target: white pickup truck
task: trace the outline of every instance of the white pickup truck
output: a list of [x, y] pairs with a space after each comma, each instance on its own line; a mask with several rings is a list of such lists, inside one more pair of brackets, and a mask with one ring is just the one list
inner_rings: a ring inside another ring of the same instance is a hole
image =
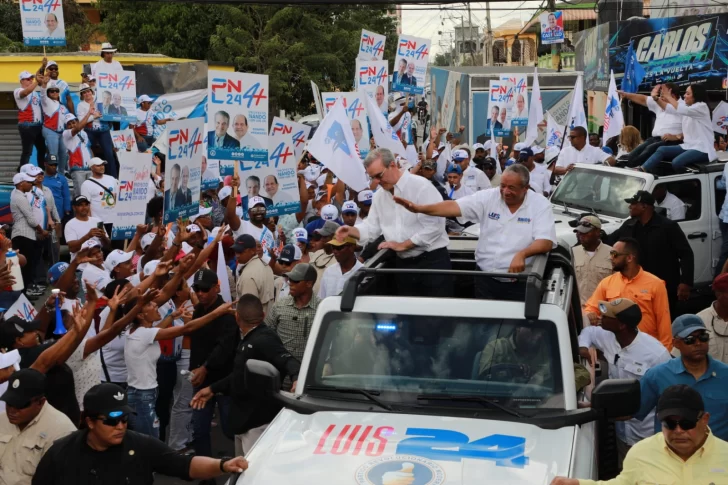
[[[382, 251], [348, 281], [341, 296], [326, 298], [318, 307], [306, 348], [295, 394], [280, 391], [282, 378], [272, 365], [259, 361], [248, 361], [245, 378], [249, 391], [272, 397], [285, 405], [247, 455], [251, 468], [229, 482], [241, 485], [357, 485], [479, 485], [484, 483], [546, 485], [557, 475], [594, 479], [607, 476], [612, 465], [601, 459], [609, 453], [609, 446], [598, 449], [600, 427], [609, 418], [633, 414], [639, 406], [639, 383], [634, 380], [606, 380], [593, 390], [589, 409], [578, 405], [587, 399], [575, 386], [575, 364], [579, 363], [577, 344], [581, 313], [568, 251], [558, 247], [551, 254], [537, 257], [530, 269], [520, 275], [489, 275], [476, 270], [472, 254], [451, 252], [456, 298], [395, 297], [397, 275], [404, 271], [427, 278], [433, 270], [398, 270], [390, 267], [387, 251]], [[473, 299], [473, 278], [514, 276], [524, 295], [518, 302]]]
[[[648, 173], [608, 166], [579, 164], [563, 178], [550, 198], [556, 223], [556, 230], [559, 241], [569, 246], [576, 245], [576, 237], [569, 223], [577, 220], [585, 213], [592, 213], [601, 218], [604, 232], [610, 234], [620, 227], [629, 217], [629, 204], [624, 201], [639, 190], [652, 191], [664, 184], [669, 192], [679, 198], [685, 205], [685, 219], [678, 221], [693, 250], [695, 260], [694, 287], [705, 287], [712, 282], [714, 268], [718, 262], [722, 240], [718, 218], [726, 193], [725, 187], [721, 181], [725, 163], [715, 162], [708, 165], [692, 168], [686, 173], [658, 177]], [[454, 240], [450, 247], [464, 249], [473, 243]], [[479, 232], [479, 225], [467, 227], [465, 234], [477, 236]]]

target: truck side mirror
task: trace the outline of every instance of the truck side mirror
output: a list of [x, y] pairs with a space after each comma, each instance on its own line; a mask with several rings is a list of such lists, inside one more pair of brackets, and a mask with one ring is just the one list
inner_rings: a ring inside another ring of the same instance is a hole
[[632, 379], [606, 379], [597, 386], [592, 393], [592, 408], [600, 412], [604, 417], [611, 418], [616, 418], [634, 415], [639, 410], [641, 402], [640, 386], [639, 381]]
[[281, 388], [281, 379], [279, 371], [271, 363], [259, 360], [251, 359], [246, 362], [244, 375], [246, 392], [256, 397], [269, 397], [279, 392]]

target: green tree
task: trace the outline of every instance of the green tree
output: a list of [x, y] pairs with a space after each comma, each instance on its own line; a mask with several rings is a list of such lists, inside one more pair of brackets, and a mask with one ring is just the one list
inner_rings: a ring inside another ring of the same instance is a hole
[[452, 57], [450, 52], [446, 52], [444, 53], [439, 53], [435, 55], [433, 63], [435, 66], [442, 67], [452, 66]]

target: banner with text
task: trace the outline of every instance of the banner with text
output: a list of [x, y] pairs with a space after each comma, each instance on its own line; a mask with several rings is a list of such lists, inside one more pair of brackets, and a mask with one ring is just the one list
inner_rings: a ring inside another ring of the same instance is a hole
[[208, 104], [207, 113], [208, 119], [207, 148], [208, 158], [224, 160], [239, 160], [247, 167], [253, 168], [268, 160], [268, 147], [267, 143], [268, 127], [269, 82], [268, 75], [217, 71], [208, 71]]
[[487, 133], [493, 127], [494, 137], [510, 136], [513, 127], [522, 126], [527, 126], [528, 121], [527, 84], [526, 75], [502, 74], [499, 80], [490, 80], [489, 94]]
[[[583, 72], [584, 89], [607, 92], [609, 82], [610, 60], [610, 23], [605, 23], [595, 27], [576, 33], [574, 37], [574, 44], [576, 52], [575, 70]], [[612, 67], [617, 73], [617, 67]]]
[[344, 93], [340, 92], [333, 92], [331, 93], [323, 93], [323, 104], [325, 112], [327, 115], [338, 99], [342, 98], [344, 110], [349, 120], [359, 155], [361, 159], [365, 158], [369, 152], [370, 144], [370, 133], [366, 107], [363, 97], [363, 94], [355, 92]]
[[97, 80], [96, 99], [97, 108], [102, 114], [102, 120], [105, 121], [135, 123], [136, 119], [136, 73], [132, 71], [123, 71], [105, 72], [101, 71], [96, 73]]
[[541, 27], [541, 43], [545, 44], [564, 43], [564, 35], [563, 16], [561, 11], [557, 11], [555, 12], [546, 12], [539, 15], [539, 20]]
[[431, 43], [430, 39], [415, 37], [404, 35], [400, 35], [397, 49], [397, 53], [395, 61], [395, 71], [392, 76], [392, 92], [403, 92], [420, 95], [424, 94], [425, 79], [428, 62]]
[[136, 143], [136, 139], [134, 135], [133, 130], [129, 129], [123, 130], [111, 130], [110, 132], [113, 144], [116, 151], [131, 151], [138, 152], [138, 148]]
[[62, 0], [19, 0], [23, 39], [23, 43], [27, 46], [66, 46], [65, 29], [62, 5]]
[[386, 61], [357, 61], [356, 66], [355, 91], [360, 92], [364, 92], [374, 99], [381, 112], [386, 116], [388, 113], [388, 62]]
[[169, 122], [167, 131], [168, 141], [168, 149], [166, 161], [164, 203], [164, 223], [173, 222], [179, 217], [187, 218], [198, 213], [199, 209], [201, 170], [203, 152], [204, 120], [200, 118]]
[[270, 149], [269, 166], [254, 172], [261, 180], [263, 189], [259, 194], [266, 199], [271, 199], [272, 205], [267, 205], [267, 216], [269, 217], [300, 212], [300, 199], [297, 175], [297, 159], [295, 147], [297, 143], [304, 145], [307, 137], [301, 129], [295, 133], [290, 121], [276, 117], [274, 117], [269, 135], [269, 145]]
[[150, 193], [154, 192], [154, 186], [150, 177], [150, 169], [149, 154], [139, 153], [135, 151], [130, 152], [125, 149], [117, 152], [119, 163], [119, 169], [117, 201], [115, 207], [115, 221], [113, 227], [111, 239], [116, 240], [131, 239], [135, 234], [136, 226], [145, 222], [147, 204]]
[[386, 36], [382, 35], [363, 29], [362, 31], [359, 51], [357, 59], [367, 61], [374, 61], [383, 59]]

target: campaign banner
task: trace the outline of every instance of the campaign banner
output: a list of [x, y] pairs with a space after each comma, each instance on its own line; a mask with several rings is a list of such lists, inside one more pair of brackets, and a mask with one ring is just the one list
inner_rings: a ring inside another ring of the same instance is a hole
[[229, 160], [239, 160], [250, 169], [256, 168], [268, 160], [268, 123], [269, 79], [267, 75], [219, 71], [208, 71], [208, 96], [207, 119], [208, 123], [207, 142], [207, 157], [212, 159]]
[[443, 98], [441, 115], [437, 119], [437, 127], [443, 127], [449, 130], [450, 128], [456, 105], [456, 90], [460, 76], [460, 74], [456, 72], [453, 71], [449, 72]]
[[[289, 136], [291, 142], [294, 150], [296, 159], [298, 160], [305, 150], [305, 145], [309, 137], [311, 130], [311, 126], [285, 119], [275, 117], [271, 127], [271, 132], [280, 133]], [[271, 142], [268, 143], [272, 150], [275, 144]]]
[[495, 137], [510, 136], [513, 127], [528, 125], [528, 106], [527, 99], [528, 93], [526, 75], [514, 74], [501, 74], [500, 79], [490, 81], [489, 92], [490, 94], [488, 108], [489, 117], [486, 132], [491, 132], [491, 126]]
[[357, 61], [356, 66], [355, 91], [360, 92], [364, 92], [374, 100], [382, 113], [388, 115], [388, 62], [386, 61]]
[[380, 61], [383, 59], [386, 36], [363, 29], [361, 36], [359, 52], [357, 56], [357, 60], [370, 61]]
[[[190, 118], [205, 117], [206, 113], [207, 95], [207, 90], [203, 89], [167, 94], [163, 94], [158, 96], [148, 95], [154, 100], [149, 110], [153, 112], [155, 120], [176, 120], [186, 118]], [[166, 124], [153, 123], [153, 131], [152, 136], [159, 139], [166, 129]]]
[[[702, 84], [709, 90], [724, 90], [726, 86], [726, 71], [728, 67], [728, 14], [699, 17], [678, 17], [632, 20], [620, 23], [609, 52], [609, 63], [616, 74], [623, 74], [630, 42], [632, 43], [637, 60], [645, 71], [645, 75], [639, 87], [638, 92], [648, 92], [657, 84], [671, 82], [683, 87], [696, 84]], [[617, 76], [619, 85], [622, 76]], [[616, 30], [616, 23], [612, 28]]]
[[97, 109], [101, 112], [103, 121], [135, 123], [137, 119], [136, 114], [137, 105], [136, 100], [136, 73], [132, 71], [121, 71], [105, 72], [101, 71], [96, 74], [97, 79], [96, 98]]
[[62, 5], [62, 0], [20, 0], [19, 3], [24, 46], [65, 46], [66, 44], [64, 19]]
[[425, 78], [429, 57], [429, 52], [432, 40], [423, 38], [415, 37], [404, 35], [400, 35], [397, 49], [397, 53], [395, 61], [395, 71], [392, 75], [392, 92], [402, 92], [420, 95], [424, 95]]
[[728, 123], [728, 105], [725, 101], [721, 101], [715, 108], [712, 113], [713, 132], [725, 135], [727, 133]]
[[123, 240], [133, 238], [136, 230], [136, 226], [145, 223], [147, 203], [149, 199], [149, 194], [155, 190], [150, 174], [151, 165], [149, 161], [150, 155], [131, 151], [122, 150], [117, 152], [117, 157], [119, 161], [119, 170], [117, 200], [115, 207], [115, 217], [111, 236], [111, 240]]
[[201, 164], [201, 190], [218, 189], [220, 182], [220, 160], [208, 160], [203, 151], [203, 154]]
[[198, 213], [199, 209], [201, 169], [204, 146], [203, 140], [204, 121], [200, 118], [182, 120], [169, 122], [168, 131], [168, 148], [166, 160], [164, 201], [164, 223], [172, 222], [179, 218], [187, 218]]
[[288, 120], [274, 117], [269, 136], [270, 153], [269, 158], [269, 166], [249, 173], [255, 173], [262, 182], [260, 195], [265, 199], [271, 199], [272, 205], [267, 205], [267, 213], [269, 217], [299, 212], [301, 207], [297, 175], [297, 158], [295, 148], [296, 143], [306, 144], [303, 131], [294, 132], [293, 128]]
[[370, 132], [365, 101], [362, 94], [357, 92], [350, 92], [346, 93], [338, 92], [323, 93], [322, 97], [325, 114], [328, 114], [335, 104], [338, 99], [342, 99], [344, 110], [349, 120], [358, 152], [361, 159], [365, 158], [369, 152], [370, 144]]
[[111, 130], [110, 132], [114, 148], [117, 152], [124, 151], [131, 151], [138, 152], [138, 148], [133, 130], [129, 129], [123, 130]]
[[549, 111], [546, 114], [547, 123], [545, 145], [547, 148], [554, 147], [561, 149], [562, 145], [565, 141], [564, 134], [565, 124], [559, 124]]
[[[610, 23], [605, 23], [575, 34], [574, 39], [574, 44], [576, 52], [575, 70], [583, 72], [584, 89], [606, 92], [609, 84], [610, 60]], [[615, 72], [623, 73], [623, 68], [620, 72], [616, 67], [612, 66]], [[629, 22], [621, 22], [620, 27], [625, 24]]]
[[561, 11], [554, 12], [545, 12], [538, 16], [541, 27], [541, 44], [547, 44], [564, 43], [564, 34], [563, 15]]
[[[458, 74], [442, 68], [431, 67], [429, 80], [431, 87], [431, 93], [429, 107], [431, 125], [446, 129], [450, 132], [454, 133], [458, 131], [460, 126], [470, 127], [470, 108], [469, 99], [471, 95], [470, 88], [470, 82], [468, 74], [462, 73]], [[449, 122], [442, 122], [446, 104], [448, 105], [447, 111], [452, 109], [453, 113]], [[468, 139], [471, 134], [467, 134]]]
[[29, 322], [34, 320], [37, 315], [37, 311], [24, 294], [21, 294], [18, 298], [5, 312], [3, 318], [7, 320], [12, 317], [16, 317]]

